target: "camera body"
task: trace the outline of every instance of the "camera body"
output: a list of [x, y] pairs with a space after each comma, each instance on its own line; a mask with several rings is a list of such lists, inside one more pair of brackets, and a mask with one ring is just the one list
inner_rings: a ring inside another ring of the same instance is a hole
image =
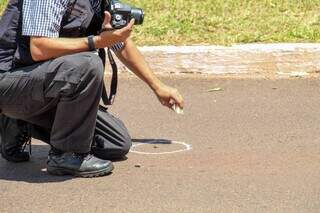
[[110, 0], [108, 5], [106, 9], [111, 15], [111, 24], [114, 29], [120, 29], [126, 26], [130, 21], [133, 17], [135, 20], [135, 25], [139, 25], [143, 23], [144, 18], [144, 14], [142, 9], [140, 8], [135, 8], [123, 3], [118, 0]]

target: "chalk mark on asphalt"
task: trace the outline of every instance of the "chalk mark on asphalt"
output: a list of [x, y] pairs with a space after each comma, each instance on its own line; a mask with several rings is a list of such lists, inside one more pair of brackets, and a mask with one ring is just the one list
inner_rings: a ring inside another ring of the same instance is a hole
[[179, 144], [184, 146], [184, 148], [172, 151], [166, 152], [156, 152], [158, 153], [148, 152], [138, 151], [134, 150], [135, 148], [143, 145], [154, 144], [163, 144], [163, 143], [155, 141], [150, 141], [149, 143], [143, 142], [145, 143], [141, 143], [133, 144], [131, 149], [130, 150], [131, 153], [133, 153], [147, 155], [157, 155], [168, 154], [172, 154], [186, 151], [190, 151], [192, 149], [192, 145], [188, 144], [184, 142], [176, 141], [170, 141], [171, 143], [169, 144]]

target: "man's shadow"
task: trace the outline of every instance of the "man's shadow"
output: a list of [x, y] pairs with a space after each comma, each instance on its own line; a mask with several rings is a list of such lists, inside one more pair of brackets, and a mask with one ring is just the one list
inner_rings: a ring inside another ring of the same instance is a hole
[[68, 180], [74, 178], [71, 176], [57, 176], [49, 175], [46, 171], [46, 162], [48, 154], [49, 149], [49, 145], [36, 145], [32, 144], [32, 155], [30, 161], [21, 163], [11, 163], [0, 157], [0, 180], [16, 181], [20, 181], [32, 183], [41, 183], [56, 182], [60, 182]]
[[[31, 183], [40, 183], [61, 182], [65, 181], [75, 178], [72, 176], [54, 176], [47, 173], [46, 168], [47, 167], [46, 163], [49, 150], [49, 145], [45, 144], [41, 145], [37, 144], [32, 144], [32, 155], [30, 161], [21, 163], [11, 163], [0, 157], [0, 180], [15, 181], [19, 181]], [[172, 141], [164, 139], [133, 139], [132, 142], [134, 143], [157, 144], [172, 144]], [[117, 161], [127, 160], [127, 158], [122, 159]]]

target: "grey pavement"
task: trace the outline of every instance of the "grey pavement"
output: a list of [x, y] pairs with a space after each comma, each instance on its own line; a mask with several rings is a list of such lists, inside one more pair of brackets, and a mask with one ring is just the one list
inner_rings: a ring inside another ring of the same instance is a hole
[[[135, 142], [134, 151], [141, 153], [130, 153], [125, 161], [115, 162], [115, 170], [110, 176], [92, 179], [49, 176], [45, 171], [48, 146], [34, 140], [32, 160], [28, 163], [12, 164], [0, 159], [0, 212], [170, 212], [319, 212], [320, 204], [320, 80], [314, 78], [272, 80], [196, 78], [163, 77], [164, 81], [178, 88], [185, 97], [186, 106], [184, 115], [178, 115], [162, 107], [147, 86], [133, 77], [121, 76], [117, 100], [110, 110], [125, 121]], [[173, 152], [185, 148], [180, 144], [168, 144], [167, 140], [183, 142], [191, 146], [190, 150], [179, 152]], [[222, 91], [206, 92], [218, 86]]]

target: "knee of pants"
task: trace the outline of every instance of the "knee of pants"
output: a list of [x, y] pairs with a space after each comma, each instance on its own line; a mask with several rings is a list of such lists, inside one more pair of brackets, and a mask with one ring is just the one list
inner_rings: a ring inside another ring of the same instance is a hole
[[124, 132], [121, 134], [121, 138], [120, 138], [116, 141], [113, 142], [116, 147], [115, 149], [110, 149], [108, 154], [110, 159], [121, 159], [125, 157], [128, 152], [129, 152], [132, 145], [132, 141], [130, 136], [128, 132]]
[[101, 135], [95, 135], [94, 145], [92, 148], [93, 154], [94, 154], [98, 157], [104, 159], [112, 160], [123, 159], [130, 150], [132, 143], [130, 135], [126, 132], [118, 132], [117, 137], [105, 137]]
[[124, 124], [120, 119], [116, 118], [115, 118], [118, 124], [121, 128], [118, 129], [118, 134], [119, 138], [117, 143], [119, 148], [118, 151], [118, 158], [122, 158], [123, 157], [129, 152], [132, 145], [132, 140], [128, 130]]
[[83, 53], [83, 58], [85, 58], [87, 62], [88, 63], [84, 66], [86, 69], [86, 71], [84, 77], [88, 77], [94, 79], [98, 82], [102, 82], [104, 75], [104, 67], [102, 63], [102, 61], [99, 56], [95, 54], [90, 52], [85, 52], [87, 53]]
[[130, 135], [127, 133], [126, 133], [123, 138], [122, 142], [122, 146], [119, 152], [119, 153], [121, 156], [122, 157], [123, 157], [129, 152], [132, 145], [132, 141]]
[[[56, 96], [58, 92], [63, 96], [71, 96], [78, 93], [85, 88], [90, 87], [97, 88], [97, 84], [98, 85], [102, 84], [104, 75], [104, 67], [101, 60], [98, 55], [90, 52], [85, 52], [61, 57], [53, 61], [49, 69], [48, 76], [51, 76], [51, 73], [54, 72], [51, 88], [52, 88], [51, 94], [49, 91], [48, 97]], [[61, 88], [61, 90], [58, 89]]]

